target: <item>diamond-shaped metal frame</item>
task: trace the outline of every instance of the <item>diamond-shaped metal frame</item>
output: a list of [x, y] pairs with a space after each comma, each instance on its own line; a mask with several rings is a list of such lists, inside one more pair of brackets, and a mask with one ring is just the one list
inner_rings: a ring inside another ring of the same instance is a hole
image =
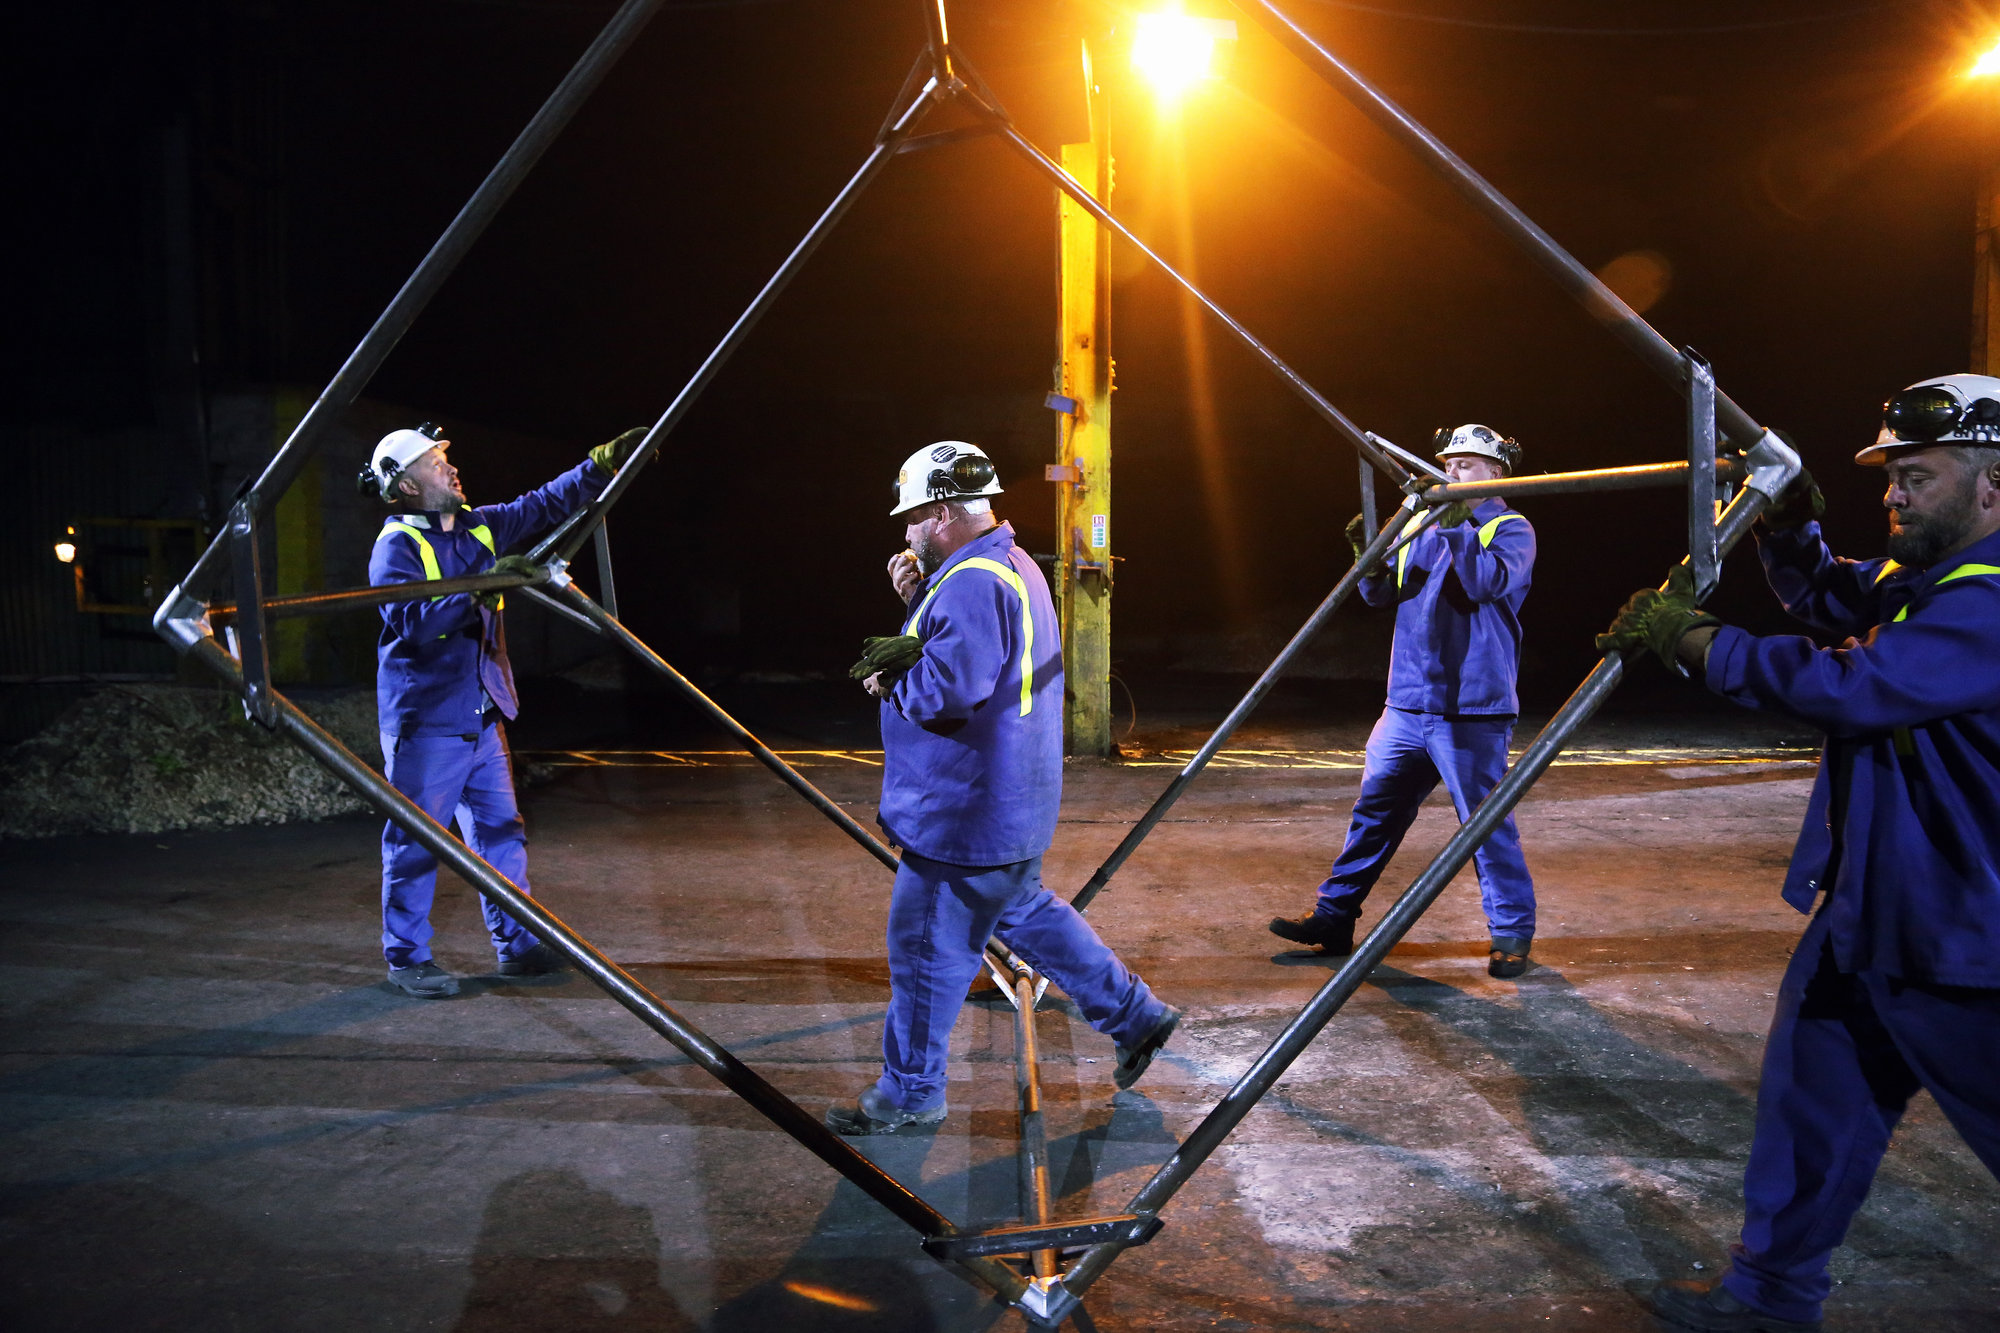
[[[1627, 346], [1689, 400], [1688, 461], [1452, 485], [1427, 462], [1358, 427], [1270, 349], [1145, 244], [1054, 160], [1022, 135], [949, 35], [945, 0], [921, 0], [928, 40], [864, 161], [673, 400], [599, 498], [570, 516], [531, 551], [541, 568], [531, 576], [497, 574], [267, 598], [257, 528], [316, 447], [324, 426], [348, 407], [529, 170], [663, 2], [625, 0], [407, 280], [230, 515], [230, 521], [153, 618], [159, 634], [242, 694], [249, 713], [314, 756], [490, 899], [572, 960], [585, 976], [793, 1138], [913, 1228], [927, 1252], [960, 1268], [1045, 1329], [1070, 1320], [1090, 1328], [1080, 1298], [1124, 1249], [1144, 1243], [1160, 1230], [1162, 1209], [1406, 933], [1623, 677], [1624, 660], [1607, 654], [1376, 927], [1118, 1215], [1052, 1222], [1035, 1047], [1035, 1006], [1046, 983], [1018, 958], [989, 943], [987, 964], [1015, 1004], [1023, 1222], [966, 1232], [714, 1041], [449, 833], [272, 686], [267, 649], [269, 619], [464, 592], [516, 589], [591, 628], [664, 677], [840, 829], [892, 870], [897, 856], [618, 621], [610, 592], [604, 517], [855, 199], [897, 155], [977, 137], [998, 137], [1063, 194], [1156, 265], [1295, 392], [1360, 456], [1364, 506], [1372, 521], [1376, 470], [1405, 492], [1395, 520], [1381, 524], [1358, 560], [1073, 901], [1086, 908], [1360, 581], [1457, 499], [1686, 484], [1689, 495], [1689, 566], [1701, 598], [1713, 590], [1720, 558], [1799, 471], [1797, 455], [1717, 390], [1708, 363], [1689, 349], [1676, 349], [1483, 178], [1268, 0], [1235, 0], [1239, 8], [1453, 186]], [[566, 564], [595, 539], [608, 605], [591, 600], [568, 579]], [[942, 104], [970, 112], [972, 125], [919, 136], [925, 114]], [[216, 641], [213, 623], [227, 617], [233, 653]], [[235, 602], [215, 602], [228, 565]]]

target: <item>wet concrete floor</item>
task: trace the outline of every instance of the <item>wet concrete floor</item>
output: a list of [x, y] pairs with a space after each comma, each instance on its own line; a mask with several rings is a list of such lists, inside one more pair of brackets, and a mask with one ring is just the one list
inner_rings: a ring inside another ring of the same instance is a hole
[[[376, 822], [362, 820], [209, 834], [0, 845], [0, 1001], [7, 1017], [0, 1077], [0, 1317], [10, 1329], [961, 1330], [1022, 1328], [1022, 1319], [917, 1251], [910, 1233], [578, 978], [493, 978], [474, 894], [448, 877], [436, 913], [441, 961], [469, 978], [456, 1000], [419, 1003], [388, 991], [376, 955]], [[1488, 979], [1472, 876], [1461, 879], [1167, 1211], [1162, 1234], [1122, 1257], [1086, 1301], [1098, 1329], [1651, 1329], [1631, 1293], [1656, 1279], [1711, 1275], [1733, 1234], [1761, 1042], [1778, 976], [1802, 923], [1775, 895], [1811, 779], [1810, 759], [1768, 734], [1697, 735], [1662, 724], [1592, 733], [1582, 762], [1552, 770], [1519, 813], [1542, 904], [1536, 969], [1517, 982]], [[528, 794], [533, 884], [561, 916], [816, 1114], [873, 1077], [887, 984], [881, 949], [888, 874], [753, 764], [680, 752], [622, 754], [548, 753], [556, 778]], [[1092, 911], [1099, 929], [1189, 1020], [1137, 1090], [1114, 1092], [1110, 1046], [1058, 1002], [1039, 1019], [1059, 1214], [1114, 1213], [1330, 971], [1322, 958], [1281, 952], [1264, 921], [1307, 909], [1355, 793], [1361, 728], [1247, 736], [1185, 799]], [[1926, 1098], [1909, 1115], [1836, 1271], [1830, 1330], [2000, 1328], [2000, 1191]], [[1016, 1217], [1011, 1012], [972, 1004], [955, 1033], [948, 1120], [937, 1132], [867, 1141], [869, 1154], [956, 1220], [1000, 1224]], [[1077, 888], [1174, 770], [1168, 758], [1072, 769], [1048, 878]], [[867, 822], [879, 773], [866, 753], [801, 755], [810, 775]], [[1449, 835], [1451, 809], [1434, 799], [1386, 878], [1368, 922]]]

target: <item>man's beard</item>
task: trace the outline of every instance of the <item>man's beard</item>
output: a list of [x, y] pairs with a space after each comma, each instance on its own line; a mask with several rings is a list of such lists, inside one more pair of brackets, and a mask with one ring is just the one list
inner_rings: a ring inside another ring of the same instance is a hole
[[922, 534], [913, 542], [910, 549], [917, 559], [920, 570], [927, 576], [935, 571], [942, 562], [935, 543], [928, 534]]
[[1897, 515], [1898, 526], [1890, 532], [1887, 542], [1887, 554], [1901, 566], [1920, 569], [1928, 568], [1948, 552], [1961, 545], [1970, 534], [1977, 518], [1974, 481], [1969, 477], [1940, 512], [1924, 517], [1912, 517], [1902, 512]]

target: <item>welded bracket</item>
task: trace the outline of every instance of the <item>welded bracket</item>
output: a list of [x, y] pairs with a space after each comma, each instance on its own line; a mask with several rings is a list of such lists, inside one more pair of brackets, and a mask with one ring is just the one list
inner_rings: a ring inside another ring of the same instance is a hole
[[1689, 563], [1698, 597], [1706, 597], [1719, 580], [1719, 555], [1716, 525], [1716, 386], [1711, 364], [1690, 346], [1682, 349], [1687, 370], [1688, 448], [1687, 498]]
[[228, 521], [237, 610], [234, 636], [244, 680], [243, 694], [248, 715], [267, 729], [276, 729], [279, 713], [272, 691], [267, 625], [264, 606], [264, 579], [258, 527], [251, 498], [247, 496], [233, 507]]
[[1162, 1229], [1163, 1223], [1157, 1215], [1126, 1213], [1059, 1223], [1003, 1227], [975, 1233], [962, 1233], [926, 1238], [921, 1247], [935, 1257], [955, 1261], [965, 1258], [1028, 1253], [1037, 1250], [1072, 1250], [1107, 1244], [1129, 1247], [1146, 1244]]

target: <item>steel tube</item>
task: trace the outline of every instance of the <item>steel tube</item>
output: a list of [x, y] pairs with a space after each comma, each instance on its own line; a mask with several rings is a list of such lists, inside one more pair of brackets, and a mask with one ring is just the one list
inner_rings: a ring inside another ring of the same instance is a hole
[[[1040, 1097], [1035, 992], [1038, 977], [1026, 964], [1015, 960], [1012, 983], [1015, 1005], [1017, 1102], [1018, 1106], [1021, 1211], [1025, 1225], [1046, 1225], [1051, 1219], [1047, 1138]], [[1057, 1276], [1056, 1252], [1051, 1248], [1031, 1251], [1032, 1268], [1037, 1279]]]
[[[1476, 502], [1485, 498], [1614, 491], [1686, 485], [1690, 464], [1678, 461], [1665, 463], [1549, 474], [1507, 477], [1489, 481], [1442, 484], [1427, 488], [1422, 494], [1423, 503], [1433, 505], [1459, 500]], [[1726, 481], [1740, 480], [1746, 474], [1741, 464], [1733, 459], [1718, 459], [1715, 474]]]
[[734, 736], [750, 753], [892, 872], [900, 865], [895, 853], [856, 821], [663, 658], [572, 584], [563, 590], [562, 601], [588, 618], [602, 634], [626, 648], [646, 665], [671, 682], [716, 724]]
[[[462, 593], [511, 590], [540, 582], [536, 577], [513, 574], [484, 574], [428, 581], [411, 581], [263, 599], [262, 605], [266, 618], [332, 614], [355, 609]], [[227, 602], [207, 609], [212, 618], [236, 617], [239, 605]]]
[[[1298, 654], [1318, 635], [1331, 615], [1348, 598], [1368, 571], [1385, 559], [1392, 546], [1399, 545], [1400, 518], [1411, 513], [1414, 503], [1407, 501], [1379, 529], [1352, 568], [1346, 573], [1212, 734], [1133, 827], [1072, 900], [1072, 906], [1081, 911], [1088, 907], [1245, 719], [1259, 706]], [[1424, 515], [1424, 524], [1434, 522], [1439, 511], [1433, 509]]]
[[1081, 184], [1019, 132], [1001, 114], [966, 90], [958, 95], [994, 123], [996, 132], [1052, 183], [1098, 221], [1135, 248], [1206, 309], [1240, 343], [1267, 366], [1342, 437], [1377, 468], [1400, 481], [1405, 474], [1371, 439], [1295, 370], [1189, 280], [1146, 245]]
[[612, 559], [609, 544], [607, 519], [600, 519], [593, 535], [593, 543], [600, 590], [599, 602], [610, 617], [619, 618], [619, 613]]
[[[1580, 304], [1653, 370], [1683, 392], [1688, 381], [1680, 352], [1539, 226], [1410, 115], [1327, 50], [1269, 0], [1234, 0], [1235, 4], [1379, 126], [1439, 174], [1538, 263]], [[1717, 416], [1723, 431], [1740, 447], [1748, 449], [1763, 437], [1763, 430], [1726, 395], [1716, 393]]]
[[[1155, 1215], [1256, 1104], [1429, 907], [1564, 747], [1622, 680], [1625, 662], [1617, 653], [1606, 654], [1515, 763], [1353, 953], [1138, 1192], [1126, 1211]], [[1740, 540], [1769, 497], [1745, 487], [1725, 512], [1717, 534], [1724, 552]], [[1108, 1265], [1119, 1247], [1095, 1246], [1064, 1277], [1063, 1287], [1077, 1297]]]
[[929, 106], [936, 78], [925, 80], [914, 97], [879, 137], [860, 166], [688, 380], [606, 488], [588, 507], [573, 514], [533, 548], [530, 557], [542, 564], [554, 553], [571, 560], [601, 516], [617, 502], [652, 456], [656, 447], [680, 422], [805, 263], [865, 189], [898, 152]]
[[[253, 510], [260, 513], [295, 479], [321, 429], [356, 399], [385, 359], [489, 223], [611, 67], [629, 47], [662, 4], [662, 0], [625, 0], [487, 175], [314, 402], [245, 496]], [[180, 585], [198, 597], [206, 598], [226, 546], [226, 536], [218, 535]]]
[[[674, 1010], [580, 936], [545, 907], [491, 867], [281, 694], [272, 694], [280, 731], [399, 825], [410, 831], [434, 856], [570, 960], [597, 986], [790, 1136], [922, 1234], [932, 1236], [956, 1231], [950, 1220], [919, 1198]], [[188, 649], [198, 662], [241, 692], [244, 684], [236, 665], [211, 637], [201, 636]]]

